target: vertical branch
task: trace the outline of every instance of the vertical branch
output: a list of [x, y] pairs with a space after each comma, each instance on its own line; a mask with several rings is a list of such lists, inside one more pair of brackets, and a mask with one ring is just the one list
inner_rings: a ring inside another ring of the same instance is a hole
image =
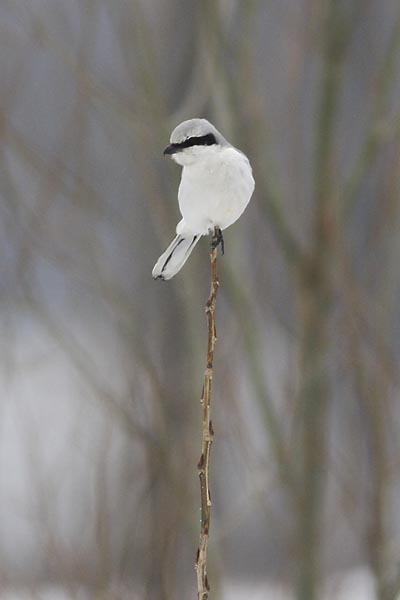
[[200, 482], [201, 512], [201, 521], [200, 538], [195, 566], [197, 575], [197, 594], [198, 600], [208, 600], [209, 588], [207, 575], [207, 564], [210, 518], [211, 514], [211, 503], [209, 479], [210, 452], [214, 434], [210, 413], [211, 409], [211, 392], [213, 372], [213, 363], [216, 340], [215, 311], [216, 301], [219, 284], [217, 269], [217, 245], [222, 239], [222, 234], [219, 229], [215, 227], [211, 248], [210, 258], [211, 268], [211, 289], [206, 305], [206, 311], [208, 327], [208, 338], [206, 364], [201, 402], [202, 408], [202, 437], [201, 454], [198, 464], [198, 470]]
[[302, 494], [299, 506], [299, 573], [297, 595], [297, 600], [312, 600], [316, 599], [320, 572], [321, 525], [326, 461], [326, 445], [325, 438], [327, 402], [329, 384], [326, 370], [328, 350], [328, 328], [330, 305], [332, 301], [332, 272], [335, 258], [337, 221], [335, 211], [335, 131], [345, 53], [351, 36], [351, 30], [342, 6], [334, 0], [327, 0], [323, 32], [321, 86], [316, 133], [314, 215], [311, 252], [300, 273], [300, 316], [302, 327], [300, 350], [300, 364], [302, 379], [299, 395], [299, 404], [301, 415], [299, 420]]

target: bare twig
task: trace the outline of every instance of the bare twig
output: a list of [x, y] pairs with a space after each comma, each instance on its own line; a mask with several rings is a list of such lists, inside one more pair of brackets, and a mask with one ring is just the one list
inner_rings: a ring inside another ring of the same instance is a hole
[[213, 374], [213, 363], [216, 340], [215, 311], [216, 301], [219, 284], [217, 269], [217, 246], [223, 240], [221, 230], [216, 227], [212, 238], [210, 258], [211, 268], [211, 289], [206, 305], [206, 311], [208, 326], [208, 338], [206, 364], [201, 402], [202, 408], [202, 439], [201, 454], [198, 465], [200, 484], [201, 508], [201, 522], [200, 539], [197, 554], [196, 563], [198, 600], [208, 600], [209, 588], [207, 574], [207, 562], [211, 505], [209, 477], [210, 452], [214, 434], [210, 413], [212, 380]]

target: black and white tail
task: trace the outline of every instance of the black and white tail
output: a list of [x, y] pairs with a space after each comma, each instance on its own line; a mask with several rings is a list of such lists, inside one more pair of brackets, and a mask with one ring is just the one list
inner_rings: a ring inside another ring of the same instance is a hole
[[182, 268], [201, 236], [200, 235], [194, 236], [184, 237], [178, 234], [166, 250], [159, 258], [153, 269], [152, 274], [153, 278], [158, 279], [169, 280]]

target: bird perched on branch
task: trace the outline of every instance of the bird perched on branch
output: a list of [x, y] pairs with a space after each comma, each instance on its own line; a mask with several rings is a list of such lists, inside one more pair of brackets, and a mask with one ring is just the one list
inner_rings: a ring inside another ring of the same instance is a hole
[[177, 225], [175, 238], [158, 260], [153, 269], [152, 274], [155, 279], [169, 280], [182, 268], [201, 236], [214, 232], [221, 232], [216, 242], [223, 241], [222, 231], [234, 223], [244, 211], [252, 195], [255, 186], [250, 163], [244, 153], [232, 146], [212, 124], [204, 119], [195, 118], [184, 122], [177, 126], [171, 134], [170, 145], [165, 148], [164, 155], [170, 155], [172, 159], [183, 167], [178, 196], [180, 210], [183, 218]]

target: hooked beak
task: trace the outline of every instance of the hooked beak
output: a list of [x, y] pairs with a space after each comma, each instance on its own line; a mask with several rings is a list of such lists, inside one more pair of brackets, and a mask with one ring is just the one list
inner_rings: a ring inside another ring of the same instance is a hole
[[175, 144], [171, 144], [165, 148], [163, 152], [163, 155], [171, 155], [177, 152], [178, 150]]

